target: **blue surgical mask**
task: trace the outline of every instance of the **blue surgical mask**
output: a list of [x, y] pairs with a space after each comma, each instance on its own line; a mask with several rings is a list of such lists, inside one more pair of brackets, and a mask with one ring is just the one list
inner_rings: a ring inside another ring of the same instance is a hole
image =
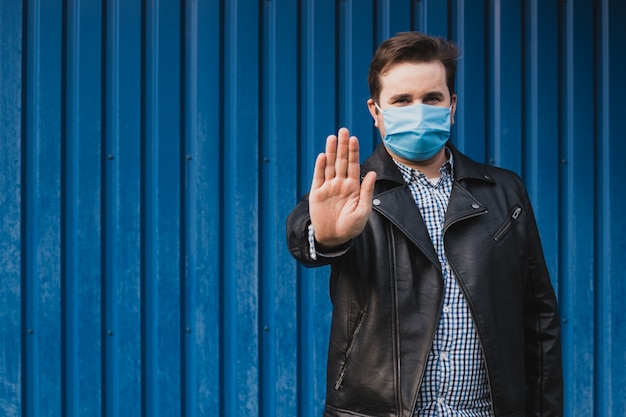
[[417, 162], [424, 161], [431, 158], [441, 150], [449, 138], [451, 124], [450, 120], [451, 108], [416, 103], [412, 105], [399, 107], [391, 107], [383, 111], [376, 105], [383, 115], [386, 135], [383, 139], [385, 146], [396, 155], [407, 160]]

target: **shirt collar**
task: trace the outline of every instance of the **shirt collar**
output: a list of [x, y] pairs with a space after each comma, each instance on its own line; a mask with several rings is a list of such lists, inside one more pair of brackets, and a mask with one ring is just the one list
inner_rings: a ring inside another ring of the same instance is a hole
[[[404, 179], [406, 183], [411, 183], [413, 179], [425, 175], [420, 171], [412, 168], [393, 158], [394, 163], [396, 164]], [[454, 161], [452, 153], [448, 147], [446, 147], [445, 150], [448, 158], [442, 165], [439, 170], [442, 176], [449, 176], [453, 181], [454, 177]]]

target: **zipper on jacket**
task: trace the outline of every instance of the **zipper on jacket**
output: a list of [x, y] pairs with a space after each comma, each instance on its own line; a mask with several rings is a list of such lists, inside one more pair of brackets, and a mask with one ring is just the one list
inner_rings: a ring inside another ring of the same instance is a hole
[[396, 412], [399, 416], [401, 413], [403, 400], [402, 395], [402, 391], [400, 387], [401, 380], [400, 376], [401, 372], [400, 345], [400, 330], [398, 304], [398, 291], [396, 262], [397, 258], [396, 247], [396, 240], [394, 228], [391, 224], [387, 224], [386, 229], [390, 252], [389, 255], [389, 261], [391, 266], [389, 273], [390, 284], [392, 288], [392, 328], [391, 328], [393, 344], [392, 351], [392, 357], [394, 361], [393, 369], [394, 383], [394, 393]]
[[339, 390], [345, 376], [345, 362], [343, 366], [342, 365], [341, 371], [339, 377], [336, 382], [335, 386], [335, 390]]
[[[495, 409], [495, 405], [489, 367], [484, 352], [484, 343], [482, 335], [478, 326], [475, 320], [475, 314], [468, 301], [466, 301], [474, 324], [482, 355], [482, 359], [484, 364], [487, 381], [489, 388], [489, 397], [491, 401], [491, 409], [492, 415], [496, 416]], [[504, 225], [498, 230], [494, 236], [495, 240], [501, 239], [511, 227], [518, 218], [522, 210], [521, 206], [516, 205], [514, 209]], [[455, 278], [460, 291], [465, 299], [468, 300], [466, 292], [466, 289], [459, 278], [460, 276], [453, 262], [448, 257], [448, 263], [453, 272]], [[466, 216], [460, 219], [456, 219], [454, 222], [444, 226], [444, 236], [449, 227], [458, 221], [475, 216], [474, 214], [470, 216]], [[481, 215], [487, 213], [487, 210], [477, 214]], [[434, 333], [430, 339], [434, 341]], [[440, 305], [441, 310], [442, 305]]]
[[517, 220], [523, 209], [517, 204], [507, 220], [493, 236], [493, 240], [497, 241], [501, 240], [508, 232]]
[[[482, 356], [482, 361], [484, 365], [487, 382], [489, 389], [489, 398], [491, 402], [491, 411], [493, 416], [495, 416], [495, 405], [493, 391], [493, 386], [491, 380], [491, 374], [484, 350], [484, 339], [481, 331], [475, 318], [476, 316], [475, 312], [471, 305], [467, 296], [467, 291], [460, 278], [458, 271], [453, 262], [452, 263], [448, 257], [448, 262], [451, 269], [456, 280], [459, 290], [465, 299], [468, 310], [469, 310], [479, 343]], [[511, 216], [512, 219], [516, 220], [521, 212], [521, 207], [516, 206]], [[512, 223], [512, 221], [508, 221], [507, 223]]]
[[358, 317], [356, 326], [351, 339], [350, 344], [346, 352], [345, 357], [344, 363], [340, 369], [339, 376], [335, 384], [335, 390], [339, 390], [344, 379], [346, 371], [347, 364], [351, 353], [353, 349], [355, 344], [355, 340], [359, 332], [363, 322], [366, 314], [366, 310], [361, 310], [359, 317]]

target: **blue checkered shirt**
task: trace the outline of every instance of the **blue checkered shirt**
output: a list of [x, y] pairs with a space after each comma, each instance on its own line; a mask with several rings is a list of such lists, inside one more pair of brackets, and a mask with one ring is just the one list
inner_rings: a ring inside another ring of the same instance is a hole
[[493, 415], [486, 369], [480, 344], [469, 309], [446, 258], [443, 242], [443, 225], [453, 181], [453, 156], [448, 151], [449, 159], [440, 169], [441, 177], [433, 183], [422, 173], [395, 161], [410, 189], [414, 199], [419, 208], [442, 267], [444, 283], [444, 293], [443, 306], [437, 329], [427, 361], [416, 406], [415, 416], [426, 417], [462, 416], [467, 417], [489, 417]]

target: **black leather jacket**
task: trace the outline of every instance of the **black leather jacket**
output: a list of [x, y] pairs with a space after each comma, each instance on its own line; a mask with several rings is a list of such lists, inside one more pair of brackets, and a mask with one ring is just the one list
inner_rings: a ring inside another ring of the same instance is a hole
[[[364, 231], [333, 256], [318, 255], [316, 261], [310, 257], [307, 232], [310, 221], [306, 196], [287, 218], [287, 238], [289, 250], [296, 259], [308, 267], [331, 264], [330, 290], [333, 312], [328, 358], [325, 416], [412, 416], [427, 358], [436, 329], [443, 299], [443, 280], [437, 256], [420, 213], [407, 186], [384, 146], [380, 145], [362, 166], [362, 175], [369, 171], [377, 171], [372, 213]], [[454, 157], [454, 181], [444, 224], [444, 244], [448, 261], [455, 274], [473, 317], [484, 354], [495, 416], [562, 416], [562, 378], [559, 316], [530, 202], [521, 179], [512, 172], [474, 162], [449, 145]]]

